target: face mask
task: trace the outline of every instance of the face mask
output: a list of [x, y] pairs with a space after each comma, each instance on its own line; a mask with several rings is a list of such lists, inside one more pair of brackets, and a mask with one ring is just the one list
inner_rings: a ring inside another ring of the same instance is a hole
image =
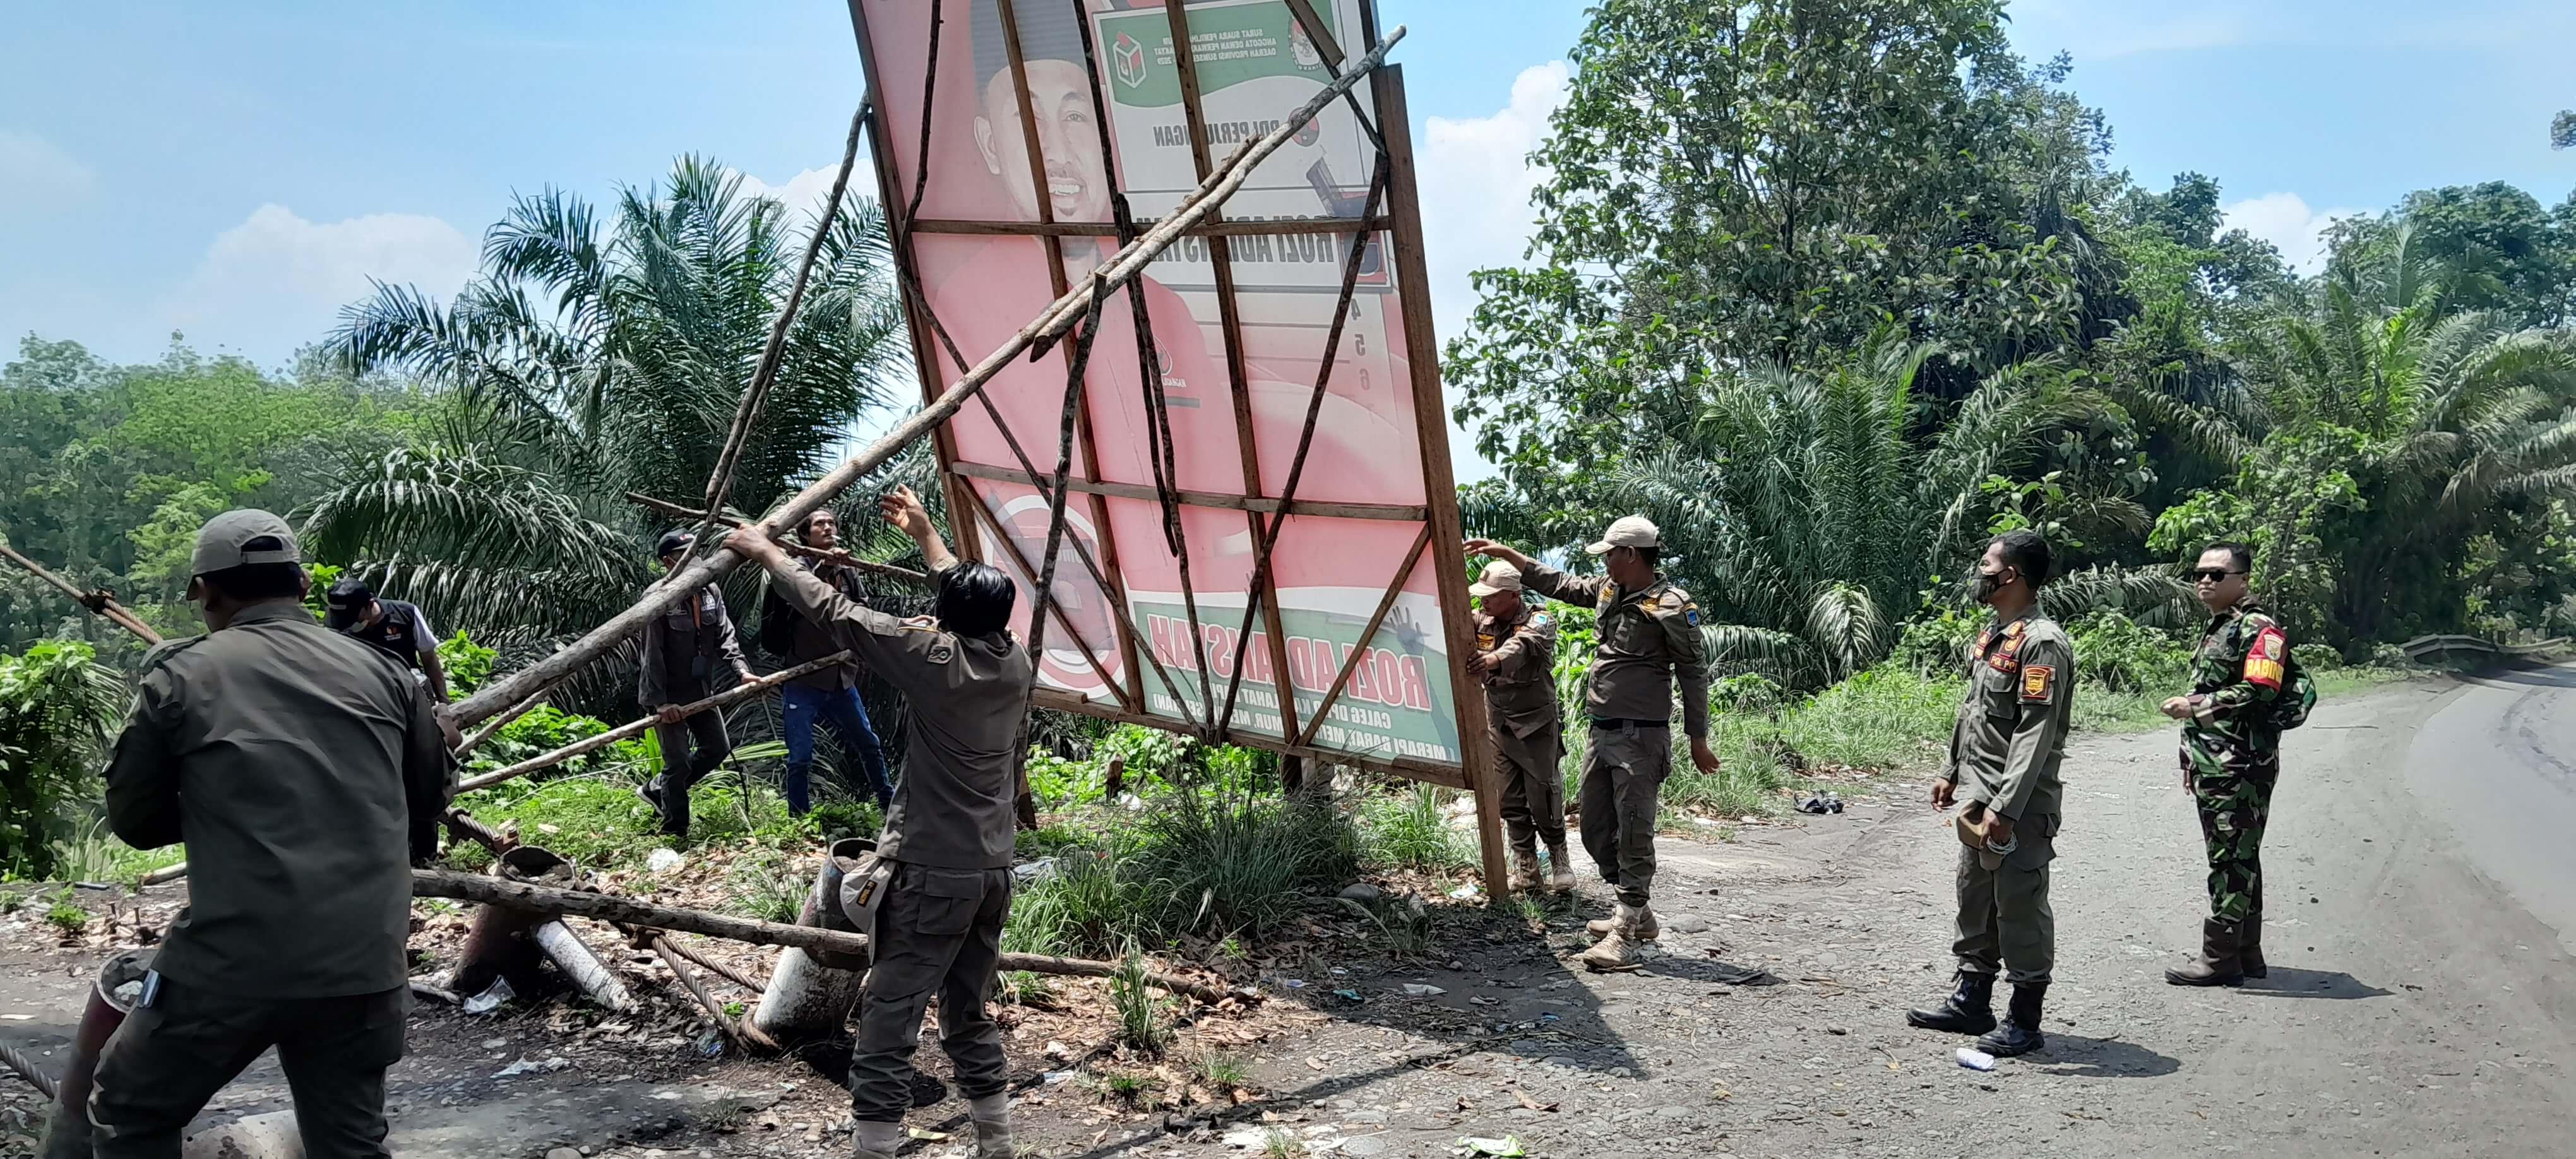
[[1976, 600], [1980, 603], [1989, 603], [2005, 583], [2003, 572], [1986, 573], [1981, 571], [1976, 577], [1974, 589]]

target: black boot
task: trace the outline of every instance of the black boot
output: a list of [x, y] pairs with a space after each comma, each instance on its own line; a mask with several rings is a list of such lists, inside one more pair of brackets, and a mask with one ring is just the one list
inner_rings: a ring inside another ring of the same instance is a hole
[[1997, 1026], [1990, 1004], [1996, 975], [1963, 971], [1958, 972], [1956, 989], [1940, 1007], [1928, 1010], [1920, 1009], [1908, 1011], [1907, 1021], [1910, 1026], [1962, 1034], [1983, 1034]]
[[1976, 1048], [1996, 1057], [2011, 1057], [2029, 1053], [2045, 1046], [2045, 1040], [2040, 1031], [2044, 996], [2049, 982], [2015, 983], [2006, 1018], [2003, 1024], [1977, 1040]]

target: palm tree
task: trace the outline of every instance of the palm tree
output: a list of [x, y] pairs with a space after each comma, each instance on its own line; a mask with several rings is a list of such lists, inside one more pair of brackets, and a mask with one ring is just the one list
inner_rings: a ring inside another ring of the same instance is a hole
[[[2302, 539], [2319, 545], [2338, 564], [2324, 624], [2347, 646], [2389, 638], [2390, 633], [2456, 629], [2467, 615], [2456, 570], [2475, 537], [2500, 534], [2536, 506], [2576, 497], [2576, 344], [2567, 332], [2520, 327], [2496, 312], [2455, 310], [2451, 304], [2467, 272], [2436, 268], [2402, 225], [2383, 249], [2341, 262], [2290, 300], [2246, 342], [2239, 364], [2275, 426], [2247, 470], [2268, 549], [2286, 557]], [[2315, 474], [2321, 468], [2349, 474], [2353, 508], [2370, 516], [2339, 520], [2329, 531], [2302, 525], [2298, 505], [2280, 500], [2299, 480], [2277, 478], [2285, 470]], [[2267, 572], [2287, 561], [2265, 559]]]
[[[398, 367], [448, 391], [451, 404], [425, 444], [350, 464], [306, 513], [307, 540], [322, 558], [363, 561], [391, 594], [417, 596], [486, 642], [529, 648], [588, 628], [624, 607], [652, 576], [652, 541], [669, 520], [641, 512], [623, 497], [629, 490], [685, 503], [701, 496], [802, 252], [784, 205], [743, 191], [741, 178], [700, 157], [681, 157], [664, 185], [622, 190], [607, 224], [585, 199], [556, 189], [520, 199], [485, 235], [483, 273], [444, 307], [414, 288], [386, 285], [346, 310], [326, 349], [354, 371]], [[742, 455], [731, 495], [741, 508], [759, 512], [836, 460], [855, 420], [904, 385], [902, 333], [883, 222], [874, 203], [854, 196], [816, 213], [825, 237], [813, 276], [789, 333], [778, 378]]]
[[[1614, 499], [1653, 517], [1680, 553], [1670, 569], [1705, 609], [1719, 657], [1770, 669], [1798, 685], [1838, 680], [1888, 655], [1901, 620], [1916, 608], [1934, 576], [1959, 574], [1989, 534], [1988, 479], [2017, 477], [2046, 460], [2052, 439], [2118, 408], [2047, 362], [2018, 364], [1991, 375], [1924, 439], [1911, 430], [1934, 405], [1916, 400], [1918, 374], [1933, 351], [1883, 334], [1852, 357], [1819, 372], [1764, 369], [1715, 389], [1695, 424], [1666, 450], [1634, 461], [1609, 480]], [[2141, 573], [2089, 572], [2070, 577], [2049, 592], [2051, 609], [2065, 615], [2113, 599], [2153, 603], [2177, 594], [2170, 577]], [[2077, 493], [2060, 505], [2093, 510], [2118, 505], [2119, 497]]]

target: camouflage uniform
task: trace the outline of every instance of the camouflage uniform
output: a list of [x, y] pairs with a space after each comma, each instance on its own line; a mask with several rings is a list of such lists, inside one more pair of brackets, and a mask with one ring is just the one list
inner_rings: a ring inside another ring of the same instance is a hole
[[2195, 654], [2191, 715], [2182, 730], [2181, 767], [2195, 800], [2206, 842], [2213, 918], [2229, 925], [2244, 923], [2263, 908], [2259, 853], [2273, 789], [2278, 777], [2280, 732], [2271, 722], [2272, 706], [2283, 685], [2289, 650], [2285, 635], [2273, 617], [2249, 600], [2212, 619]]

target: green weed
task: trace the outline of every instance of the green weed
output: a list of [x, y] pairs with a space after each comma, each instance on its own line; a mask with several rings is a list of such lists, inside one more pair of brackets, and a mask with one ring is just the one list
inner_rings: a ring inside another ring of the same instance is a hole
[[1447, 823], [1446, 807], [1459, 796], [1457, 791], [1430, 784], [1414, 784], [1390, 793], [1371, 796], [1363, 803], [1362, 816], [1367, 828], [1370, 861], [1387, 867], [1436, 874], [1473, 866], [1475, 857], [1468, 840]]
[[67, 935], [77, 935], [87, 929], [91, 919], [91, 914], [73, 901], [67, 891], [53, 896], [48, 908], [43, 916], [43, 920]]
[[1248, 1063], [1241, 1057], [1227, 1052], [1202, 1052], [1191, 1060], [1191, 1071], [1202, 1081], [1221, 1092], [1248, 1086], [1250, 1073]]
[[1159, 1057], [1170, 1042], [1172, 1033], [1165, 1014], [1166, 1001], [1149, 990], [1148, 972], [1139, 944], [1131, 938], [1110, 981], [1110, 990], [1117, 1021], [1114, 1040], [1143, 1057]]
[[811, 884], [798, 870], [794, 860], [784, 851], [758, 847], [737, 856], [728, 870], [725, 883], [725, 910], [768, 921], [790, 924], [797, 921]]

